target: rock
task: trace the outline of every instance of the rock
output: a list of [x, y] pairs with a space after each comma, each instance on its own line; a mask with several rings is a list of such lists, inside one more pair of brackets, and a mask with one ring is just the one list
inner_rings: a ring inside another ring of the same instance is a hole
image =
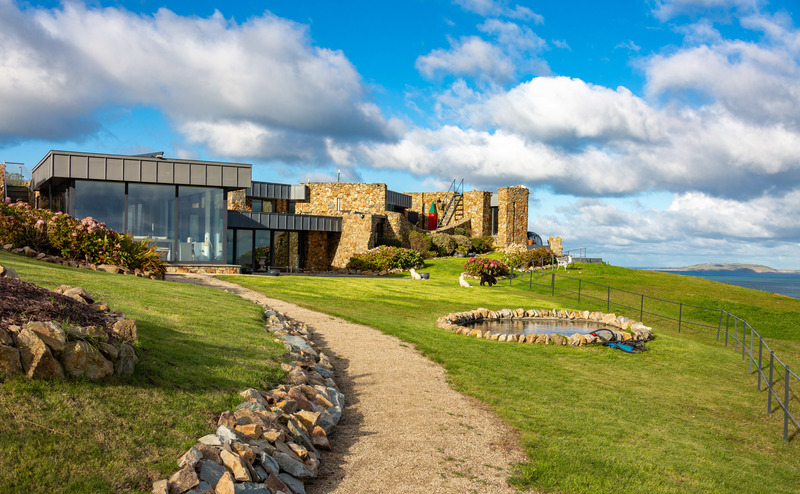
[[531, 333], [531, 334], [526, 335], [525, 339], [525, 343], [530, 344], [534, 343], [535, 340], [537, 336], [535, 333]]
[[169, 479], [169, 494], [181, 494], [197, 485], [200, 481], [193, 466], [187, 465], [180, 470], [172, 475]]
[[67, 345], [62, 357], [64, 368], [69, 374], [75, 377], [85, 376], [91, 379], [96, 379], [106, 377], [112, 375], [114, 371], [114, 365], [108, 360], [94, 347], [86, 341], [70, 341]]
[[310, 431], [316, 426], [319, 421], [320, 413], [318, 412], [312, 412], [301, 410], [294, 415], [300, 423], [304, 426], [306, 430]]
[[101, 353], [106, 357], [113, 361], [118, 359], [119, 355], [119, 349], [113, 345], [109, 343], [101, 343], [97, 346]]
[[215, 494], [235, 494], [235, 483], [233, 475], [229, 472], [227, 470], [220, 479], [217, 484], [215, 488]]
[[208, 483], [212, 488], [216, 489], [217, 485], [222, 477], [228, 472], [225, 467], [210, 460], [202, 461], [199, 471], [199, 478], [203, 481]]
[[312, 349], [308, 342], [302, 337], [289, 335], [286, 335], [279, 338], [292, 348], [298, 351], [305, 351], [309, 353], [315, 357], [317, 357], [316, 351]]
[[263, 427], [258, 424], [246, 424], [244, 425], [236, 425], [234, 428], [236, 431], [245, 436], [251, 438], [256, 439], [260, 438], [263, 432]]
[[18, 274], [14, 268], [6, 267], [3, 276], [10, 279], [15, 279], [19, 280], [20, 278]]
[[59, 325], [51, 321], [44, 322], [32, 321], [27, 323], [26, 323], [24, 327], [32, 331], [53, 351], [55, 355], [59, 355], [65, 348], [67, 341], [65, 332]]
[[134, 371], [135, 364], [138, 360], [134, 350], [128, 343], [123, 343], [119, 345], [118, 354], [118, 358], [114, 366], [114, 373], [119, 376], [131, 376]]
[[294, 494], [306, 494], [303, 482], [302, 481], [287, 473], [282, 473], [277, 477], [285, 484], [289, 487]]
[[222, 464], [221, 459], [219, 456], [222, 448], [217, 446], [212, 446], [208, 445], [198, 442], [194, 447], [201, 451], [203, 455], [204, 459], [209, 460], [220, 465]]
[[20, 352], [20, 359], [24, 370], [28, 378], [64, 378], [64, 373], [62, 368], [45, 343], [31, 330], [24, 328], [16, 334], [16, 345]]
[[109, 312], [110, 310], [109, 306], [106, 304], [102, 302], [96, 302], [92, 304], [89, 305], [96, 310], [103, 312]]
[[276, 460], [270, 455], [265, 452], [259, 454], [260, 463], [268, 472], [272, 472], [273, 474], [278, 475], [280, 470], [280, 467]]
[[165, 480], [160, 480], [153, 483], [152, 490], [152, 494], [169, 494], [169, 485], [168, 480], [164, 479]]
[[235, 480], [240, 481], [252, 481], [249, 471], [242, 460], [237, 454], [229, 452], [226, 450], [222, 450], [219, 457], [221, 458], [225, 467], [232, 473]]
[[220, 416], [217, 423], [218, 427], [223, 425], [231, 429], [235, 428], [237, 424], [237, 420], [233, 412], [225, 411]]
[[217, 428], [216, 434], [220, 439], [223, 444], [228, 444], [239, 441], [239, 437], [234, 431], [224, 425]]
[[267, 411], [267, 407], [261, 404], [256, 402], [252, 402], [248, 401], [242, 403], [237, 406], [237, 410], [246, 409], [254, 412], [261, 411]]
[[22, 246], [22, 253], [26, 256], [31, 258], [36, 257], [39, 253], [35, 250], [28, 246], [24, 246], [23, 248]]
[[299, 385], [306, 384], [309, 379], [308, 373], [301, 368], [295, 366], [288, 374], [287, 378], [289, 383], [293, 385]]
[[92, 340], [100, 342], [107, 342], [109, 338], [105, 330], [98, 326], [87, 326], [83, 327], [75, 326], [68, 326], [66, 331], [70, 339], [85, 340]]
[[278, 476], [279, 475], [274, 473], [270, 474], [266, 481], [266, 486], [270, 489], [271, 493], [284, 492], [289, 492], [291, 488], [286, 485]]
[[547, 334], [541, 334], [537, 336], [534, 342], [534, 343], [539, 344], [549, 344], [549, 338]]
[[560, 346], [565, 345], [567, 340], [566, 339], [563, 335], [558, 334], [555, 334], [551, 335], [551, 342], [555, 345]]
[[7, 330], [0, 328], [0, 345], [14, 346], [14, 340], [12, 335]]
[[247, 401], [257, 402], [266, 407], [270, 406], [267, 401], [264, 397], [259, 391], [252, 388], [249, 388], [239, 394]]
[[64, 290], [62, 294], [78, 301], [90, 304], [94, 303], [94, 299], [81, 287], [71, 287]]
[[115, 322], [111, 330], [118, 335], [123, 340], [134, 345], [138, 340], [138, 335], [137, 326], [135, 320], [127, 319], [123, 319], [123, 320]]
[[119, 266], [108, 264], [101, 264], [97, 266], [97, 270], [107, 272], [107, 273], [118, 274], [121, 270]]
[[12, 346], [0, 345], [0, 377], [5, 378], [9, 378], [24, 374], [24, 370], [22, 364], [19, 350]]
[[303, 463], [293, 458], [288, 454], [278, 451], [273, 454], [273, 457], [277, 462], [282, 470], [297, 478], [305, 479], [312, 478], [315, 476], [313, 471]]
[[208, 483], [201, 481], [192, 489], [185, 494], [215, 494], [214, 490]]
[[204, 458], [203, 454], [200, 450], [193, 446], [178, 460], [178, 466], [183, 467], [187, 465], [194, 467], [198, 462]]
[[311, 431], [311, 439], [312, 443], [315, 447], [319, 449], [330, 450], [330, 444], [326, 434], [323, 428], [319, 426], [315, 426]]

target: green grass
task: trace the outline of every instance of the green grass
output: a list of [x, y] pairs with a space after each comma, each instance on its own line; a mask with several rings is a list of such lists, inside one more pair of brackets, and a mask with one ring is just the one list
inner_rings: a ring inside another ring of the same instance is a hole
[[[380, 329], [416, 346], [431, 359], [444, 365], [454, 387], [492, 406], [501, 418], [520, 430], [529, 461], [519, 465], [513, 479], [518, 486], [549, 492], [765, 492], [797, 492], [800, 479], [798, 439], [786, 444], [782, 439], [782, 414], [765, 415], [766, 395], [755, 390], [755, 380], [737, 353], [713, 341], [707, 331], [684, 329], [680, 335], [672, 324], [653, 324], [658, 337], [642, 355], [631, 355], [601, 347], [578, 348], [514, 344], [468, 338], [434, 328], [436, 318], [447, 313], [478, 308], [595, 308], [570, 298], [551, 298], [546, 290], [531, 293], [527, 283], [502, 281], [496, 287], [459, 288], [457, 278], [464, 260], [445, 259], [429, 262], [430, 281], [414, 281], [405, 276], [372, 279], [304, 277], [229, 277], [225, 278], [284, 300]], [[569, 275], [698, 305], [719, 304], [746, 318], [757, 329], [788, 351], [797, 348], [797, 337], [792, 338], [792, 327], [799, 316], [800, 301], [689, 278], [603, 266], [581, 265]], [[797, 403], [798, 390], [794, 390], [793, 403]]]
[[21, 378], [7, 380], [0, 385], [0, 492], [106, 492], [133, 491], [150, 492], [152, 481], [165, 477], [176, 469], [176, 457], [213, 428], [215, 415], [239, 403], [237, 393], [243, 389], [277, 382], [283, 375], [277, 362], [284, 351], [264, 330], [259, 307], [221, 290], [55, 266], [0, 251], [0, 264], [17, 269], [22, 279], [50, 289], [62, 284], [83, 287], [97, 299], [137, 320], [139, 340], [136, 350], [140, 360], [132, 377], [92, 382], [85, 380], [31, 381]]

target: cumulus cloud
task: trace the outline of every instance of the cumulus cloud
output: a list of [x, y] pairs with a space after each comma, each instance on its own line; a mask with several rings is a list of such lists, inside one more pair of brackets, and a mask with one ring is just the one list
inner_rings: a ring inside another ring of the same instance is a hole
[[450, 75], [471, 77], [479, 80], [500, 83], [510, 82], [520, 73], [533, 73], [546, 74], [550, 72], [546, 63], [538, 56], [546, 47], [546, 42], [534, 33], [529, 27], [496, 19], [488, 19], [477, 28], [490, 39], [485, 39], [478, 36], [464, 36], [457, 39], [449, 38], [450, 49], [436, 49], [426, 55], [418, 57], [415, 68], [424, 76], [430, 79]]
[[[163, 8], [151, 16], [139, 15], [115, 8], [89, 9], [71, 2], [58, 9], [19, 10], [8, 0], [0, 0], [0, 67], [5, 75], [0, 81], [0, 136], [15, 137], [61, 138], [96, 127], [95, 112], [105, 105], [145, 105], [160, 108], [195, 140], [200, 139], [214, 151], [237, 157], [250, 156], [308, 159], [306, 143], [316, 140], [315, 148], [324, 149], [324, 137], [382, 139], [389, 134], [387, 123], [376, 106], [368, 101], [360, 75], [342, 52], [312, 46], [305, 27], [267, 13], [238, 24], [216, 12], [208, 18], [183, 17]], [[253, 143], [271, 141], [267, 136], [282, 136], [284, 144], [274, 156], [268, 146], [258, 146]], [[240, 149], [226, 139], [232, 126], [244, 130]], [[304, 147], [289, 149], [291, 142], [302, 143]]]
[[747, 12], [756, 10], [763, 1], [759, 0], [656, 0], [654, 4], [653, 13], [659, 19], [665, 21], [681, 15], [691, 15], [689, 16], [702, 15], [706, 16], [713, 15], [725, 15], [731, 12]]

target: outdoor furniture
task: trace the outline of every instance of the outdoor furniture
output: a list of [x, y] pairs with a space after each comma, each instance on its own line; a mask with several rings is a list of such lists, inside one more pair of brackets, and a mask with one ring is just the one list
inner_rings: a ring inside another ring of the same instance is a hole
[[562, 267], [566, 270], [567, 266], [571, 265], [574, 263], [573, 259], [571, 255], [569, 255], [565, 257], [558, 257], [557, 260], [557, 265], [556, 270], [561, 267]]

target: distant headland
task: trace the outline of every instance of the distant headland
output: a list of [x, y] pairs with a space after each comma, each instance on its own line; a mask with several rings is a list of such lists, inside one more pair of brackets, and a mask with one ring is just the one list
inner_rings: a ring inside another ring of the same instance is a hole
[[795, 270], [779, 270], [767, 266], [754, 264], [732, 263], [703, 263], [690, 266], [680, 267], [654, 268], [653, 271], [683, 271], [687, 272], [700, 271], [709, 271], [755, 273], [796, 273], [800, 272]]

